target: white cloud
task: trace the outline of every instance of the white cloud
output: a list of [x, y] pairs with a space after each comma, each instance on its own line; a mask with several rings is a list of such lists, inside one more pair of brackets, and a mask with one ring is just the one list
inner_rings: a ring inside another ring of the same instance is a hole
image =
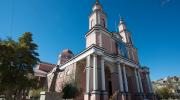
[[167, 4], [173, 0], [160, 0], [161, 4], [162, 7], [166, 5]]

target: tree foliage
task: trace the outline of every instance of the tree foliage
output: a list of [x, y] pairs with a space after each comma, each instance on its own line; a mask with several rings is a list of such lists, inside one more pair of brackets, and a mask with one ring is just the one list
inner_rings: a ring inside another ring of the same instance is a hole
[[9, 38], [6, 40], [0, 40], [0, 94], [6, 94], [11, 96], [12, 94], [17, 95], [23, 94], [24, 92], [34, 86], [35, 86], [36, 82], [36, 80], [33, 76], [33, 68], [37, 63], [40, 60], [36, 57], [38, 57], [38, 53], [36, 51], [38, 46], [33, 42], [32, 35], [30, 32], [25, 32], [19, 39], [17, 42]]
[[158, 89], [157, 90], [156, 88], [155, 93], [158, 99], [169, 99], [171, 97], [172, 93], [171, 89], [167, 87], [163, 87]]

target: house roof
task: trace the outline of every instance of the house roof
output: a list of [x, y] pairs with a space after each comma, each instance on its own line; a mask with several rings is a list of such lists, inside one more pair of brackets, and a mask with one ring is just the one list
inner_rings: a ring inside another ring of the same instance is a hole
[[41, 62], [37, 65], [37, 69], [48, 73], [49, 72], [56, 66], [55, 64], [51, 64], [47, 62]]
[[37, 76], [42, 77], [46, 77], [47, 73], [48, 72], [41, 71], [43, 70], [34, 69], [34, 75]]

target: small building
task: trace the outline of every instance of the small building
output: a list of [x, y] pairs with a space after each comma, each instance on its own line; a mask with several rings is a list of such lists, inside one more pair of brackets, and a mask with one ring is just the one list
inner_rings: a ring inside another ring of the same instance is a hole
[[42, 88], [47, 88], [47, 76], [50, 71], [56, 66], [55, 64], [51, 64], [46, 62], [39, 62], [35, 67], [34, 69], [33, 67], [34, 72], [34, 76], [38, 77], [38, 82], [37, 87]]

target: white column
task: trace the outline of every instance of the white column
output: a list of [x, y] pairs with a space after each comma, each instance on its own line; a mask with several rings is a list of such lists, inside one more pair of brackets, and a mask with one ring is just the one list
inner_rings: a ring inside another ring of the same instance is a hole
[[135, 75], [137, 87], [138, 94], [140, 91], [139, 81], [136, 69], [135, 70]]
[[151, 80], [150, 75], [148, 75], [150, 82], [151, 91], [153, 94], [153, 88]]
[[91, 55], [87, 56], [86, 61], [86, 93], [89, 93], [90, 91], [90, 72], [91, 68], [90, 63], [90, 56]]
[[143, 93], [143, 90], [141, 77], [139, 72], [138, 70], [138, 75], [140, 87], [141, 92]]
[[104, 57], [102, 55], [101, 60], [101, 73], [102, 85], [102, 90], [105, 91], [106, 90], [105, 85], [105, 76], [104, 63]]
[[122, 73], [121, 66], [119, 62], [118, 64], [118, 69], [119, 81], [120, 92], [123, 92], [124, 88], [123, 86]]
[[149, 86], [150, 84], [151, 93], [153, 93], [153, 89], [151, 80], [148, 72], [148, 78], [150, 83]]
[[149, 80], [148, 73], [146, 73], [146, 77], [148, 88], [150, 94], [151, 92], [150, 81]]
[[93, 90], [98, 90], [98, 82], [97, 77], [98, 79], [97, 74], [97, 55], [94, 54], [93, 57]]
[[125, 92], [128, 92], [128, 86], [126, 73], [125, 66], [125, 64], [123, 64], [123, 73], [125, 86]]

